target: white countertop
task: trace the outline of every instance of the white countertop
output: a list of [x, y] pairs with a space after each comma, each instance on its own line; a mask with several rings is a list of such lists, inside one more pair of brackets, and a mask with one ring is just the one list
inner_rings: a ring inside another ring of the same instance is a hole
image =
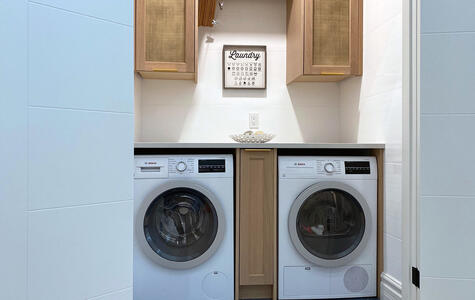
[[275, 143], [253, 144], [243, 144], [234, 142], [224, 143], [191, 143], [169, 142], [135, 142], [135, 148], [209, 148], [269, 148], [292, 149], [384, 149], [386, 145], [379, 143]]

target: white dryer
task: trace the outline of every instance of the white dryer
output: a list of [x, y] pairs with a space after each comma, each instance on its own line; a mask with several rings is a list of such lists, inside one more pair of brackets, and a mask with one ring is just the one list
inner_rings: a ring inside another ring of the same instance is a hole
[[233, 219], [234, 196], [233, 159], [232, 155], [159, 155], [155, 156], [135, 156], [135, 201], [134, 259], [134, 300], [163, 300], [167, 299], [194, 300], [206, 300], [215, 299], [232, 300], [234, 296], [234, 236]]
[[375, 157], [300, 157], [280, 156], [278, 160], [279, 178], [279, 299], [327, 299], [369, 297], [376, 297], [377, 249], [377, 166]]

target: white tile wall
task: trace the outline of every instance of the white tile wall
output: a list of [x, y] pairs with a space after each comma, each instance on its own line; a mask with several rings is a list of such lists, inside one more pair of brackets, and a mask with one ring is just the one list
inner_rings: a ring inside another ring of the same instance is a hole
[[[286, 26], [285, 19], [286, 5], [284, 0], [244, 1], [230, 0], [225, 2], [225, 9], [217, 12], [218, 25], [214, 28], [200, 28], [199, 45], [199, 84], [188, 81], [170, 81], [142, 80], [141, 109], [142, 113], [140, 139], [145, 141], [150, 140], [192, 142], [216, 142], [231, 141], [229, 134], [248, 131], [248, 112], [256, 112], [260, 113], [260, 129], [276, 134], [275, 142], [336, 142], [340, 140], [339, 102], [339, 86], [335, 83], [297, 83], [287, 87], [285, 74], [286, 54]], [[223, 44], [248, 44], [267, 45], [268, 55], [268, 88], [264, 91], [222, 90], [222, 60], [221, 56]], [[207, 35], [213, 38], [214, 42], [207, 42]]]
[[133, 32], [133, 28], [101, 20], [38, 4], [30, 4], [29, 13], [29, 89], [30, 95], [29, 104], [33, 106], [41, 106], [101, 110], [133, 113], [133, 104], [130, 100], [133, 90]]
[[358, 138], [360, 116], [359, 107], [359, 100], [361, 97], [361, 86], [362, 78], [349, 78], [344, 81], [344, 83], [340, 83], [340, 140], [347, 142], [357, 142]]
[[383, 256], [384, 262], [384, 272], [390, 275], [396, 280], [401, 280], [402, 276], [402, 244], [401, 239], [396, 238], [388, 233], [385, 233], [383, 242], [384, 244]]
[[340, 102], [340, 120], [342, 142], [381, 142], [386, 144], [385, 155], [385, 167], [384, 249], [385, 273], [396, 280], [401, 281], [402, 227], [401, 219], [402, 159], [402, 7], [401, 1], [395, 0], [386, 1], [374, 0], [366, 0], [364, 4], [364, 56], [363, 77], [346, 80], [340, 84], [341, 97]]
[[29, 108], [29, 188], [29, 209], [34, 210], [45, 208], [61, 207], [114, 201], [129, 200], [133, 198], [133, 183], [131, 179], [133, 175], [133, 149], [131, 143], [133, 139], [133, 115], [126, 114], [42, 108]]
[[130, 287], [132, 282], [132, 264], [133, 202], [128, 200], [122, 202], [57, 209], [50, 209], [31, 212], [29, 216], [28, 233], [29, 237], [28, 250], [28, 289], [29, 299], [44, 300], [85, 299]]
[[373, 96], [361, 99], [359, 105], [359, 115], [360, 113], [359, 123], [358, 142], [371, 142], [378, 141], [386, 143], [385, 162], [392, 163], [400, 163], [402, 160], [402, 91], [399, 87], [395, 89]]
[[402, 239], [402, 202], [402, 180], [401, 182], [402, 167], [401, 163], [386, 163], [384, 173], [385, 187], [384, 228], [385, 232], [400, 240]]
[[28, 248], [27, 257], [28, 299], [37, 300], [132, 299], [132, 288], [133, 186], [133, 101], [134, 95], [133, 76], [133, 29], [131, 25], [132, 1], [79, 1], [44, 0], [28, 4], [29, 27], [28, 104], [28, 220]]
[[27, 53], [27, 20], [26, 16], [27, 8], [26, 1], [14, 0], [0, 1], [0, 87], [0, 158], [0, 240], [0, 299], [26, 300], [26, 250], [27, 238], [26, 234], [27, 222], [26, 210], [27, 206], [27, 194], [25, 189], [27, 182], [27, 154], [26, 150], [27, 140], [27, 95], [26, 91], [27, 77], [27, 67], [26, 63]]
[[465, 0], [456, 1], [422, 0], [421, 7], [421, 44], [420, 99], [422, 111], [420, 117], [421, 128], [420, 137], [420, 209], [419, 213], [420, 235], [421, 300], [464, 299], [472, 299], [475, 292], [475, 266], [472, 259], [475, 248], [474, 240], [469, 236], [475, 224], [472, 212], [475, 207], [475, 189], [473, 185], [475, 178], [471, 171], [475, 162], [474, 156], [475, 144], [472, 138], [475, 125], [475, 107], [472, 102], [474, 73], [470, 68], [473, 63], [473, 48], [475, 44], [475, 3]]
[[134, 81], [134, 136], [135, 140], [140, 140], [141, 138], [142, 127], [141, 100], [142, 80], [140, 80], [140, 76], [136, 73], [134, 76], [135, 83]]

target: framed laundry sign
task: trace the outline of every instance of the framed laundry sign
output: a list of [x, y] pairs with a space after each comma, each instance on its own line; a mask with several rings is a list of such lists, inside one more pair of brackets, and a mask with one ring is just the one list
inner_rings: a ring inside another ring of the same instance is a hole
[[223, 89], [265, 89], [266, 87], [267, 76], [266, 63], [267, 59], [266, 50], [266, 46], [249, 46], [223, 45]]

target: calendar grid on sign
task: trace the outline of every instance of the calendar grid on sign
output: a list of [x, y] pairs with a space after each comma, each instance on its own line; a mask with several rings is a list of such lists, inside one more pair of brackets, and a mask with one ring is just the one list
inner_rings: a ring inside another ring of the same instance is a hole
[[223, 89], [266, 89], [267, 74], [266, 65], [267, 59], [266, 46], [246, 46], [242, 45], [238, 46], [234, 45], [224, 45], [222, 54], [223, 58]]

